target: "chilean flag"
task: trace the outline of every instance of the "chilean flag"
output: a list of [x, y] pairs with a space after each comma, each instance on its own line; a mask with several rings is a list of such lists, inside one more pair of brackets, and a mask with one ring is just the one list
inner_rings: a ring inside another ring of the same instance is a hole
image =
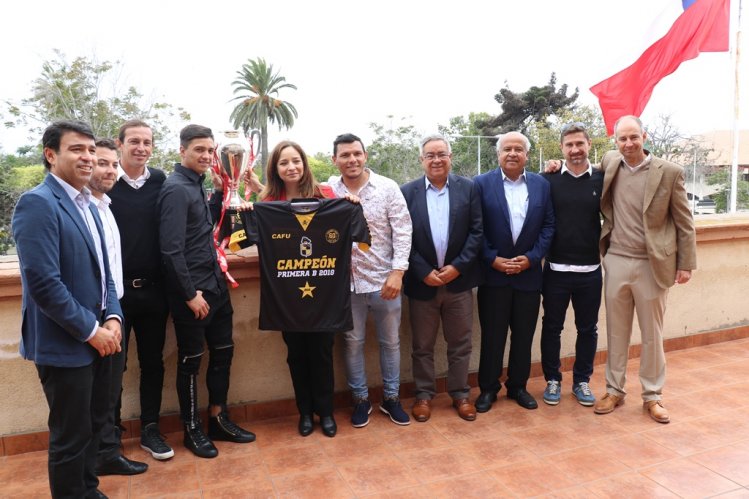
[[[654, 88], [661, 79], [676, 71], [682, 62], [696, 58], [700, 52], [723, 52], [729, 49], [729, 0], [669, 0], [673, 21], [666, 34], [650, 45], [634, 63], [612, 76], [591, 87], [591, 92], [598, 97], [604, 119], [609, 135], [613, 134], [613, 125], [618, 118], [625, 115], [633, 115], [640, 116], [649, 100]], [[669, 16], [668, 11], [663, 14]]]

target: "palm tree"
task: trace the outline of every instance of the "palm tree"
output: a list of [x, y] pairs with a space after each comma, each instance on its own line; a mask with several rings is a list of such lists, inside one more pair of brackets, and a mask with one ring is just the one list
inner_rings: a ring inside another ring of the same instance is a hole
[[263, 173], [268, 156], [267, 130], [269, 122], [278, 124], [279, 130], [292, 127], [298, 114], [294, 106], [290, 103], [277, 98], [279, 91], [285, 88], [297, 89], [295, 85], [286, 82], [286, 78], [273, 71], [273, 65], [268, 63], [262, 58], [248, 60], [237, 73], [238, 78], [234, 80], [234, 94], [240, 94], [232, 100], [240, 100], [232, 112], [230, 118], [235, 128], [241, 128], [245, 134], [252, 128], [259, 128], [261, 136], [261, 164]]

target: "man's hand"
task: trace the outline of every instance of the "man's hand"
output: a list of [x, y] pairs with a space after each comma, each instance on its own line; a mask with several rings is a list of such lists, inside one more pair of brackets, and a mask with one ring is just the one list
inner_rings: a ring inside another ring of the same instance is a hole
[[496, 257], [491, 267], [500, 272], [510, 275], [517, 274], [529, 268], [530, 267], [530, 263], [527, 257], [523, 255], [515, 257], [509, 259], [501, 257]]
[[427, 285], [433, 287], [437, 287], [441, 286], [445, 284], [440, 278], [437, 270], [432, 270], [422, 281]]
[[240, 205], [237, 209], [237, 211], [241, 212], [246, 211], [251, 211], [255, 208], [252, 202], [244, 201], [242, 201]]
[[223, 178], [212, 169], [209, 169], [209, 170], [211, 177], [212, 182], [214, 187], [214, 191], [222, 191], [223, 189]]
[[438, 276], [443, 283], [447, 284], [457, 278], [461, 273], [452, 265], [446, 265], [439, 269]]
[[193, 311], [195, 318], [201, 320], [205, 318], [209, 313], [210, 307], [206, 300], [203, 298], [203, 294], [201, 290], [197, 290], [197, 294], [193, 299], [186, 301], [187, 306]]
[[351, 194], [347, 192], [348, 193], [345, 193], [343, 197], [350, 202], [354, 204], [360, 204], [360, 199], [358, 196]]
[[553, 173], [558, 171], [561, 169], [562, 163], [560, 160], [548, 160], [545, 165], [544, 169], [544, 173]]
[[404, 271], [402, 270], [392, 270], [381, 290], [380, 295], [384, 300], [392, 300], [398, 297], [401, 290]]
[[260, 193], [264, 189], [264, 185], [260, 181], [258, 176], [253, 169], [249, 168], [245, 171], [243, 179], [245, 182], [247, 188], [249, 188], [250, 192], [256, 193]]
[[688, 282], [691, 278], [692, 271], [690, 270], [677, 270], [675, 280], [675, 284], [684, 284]]
[[120, 341], [116, 332], [104, 327], [98, 327], [94, 336], [88, 340], [89, 345], [96, 349], [100, 356], [103, 357], [114, 354], [121, 351]]
[[121, 329], [121, 324], [119, 320], [113, 318], [109, 319], [102, 324], [102, 327], [111, 331], [115, 333], [117, 342], [121, 342], [122, 338]]

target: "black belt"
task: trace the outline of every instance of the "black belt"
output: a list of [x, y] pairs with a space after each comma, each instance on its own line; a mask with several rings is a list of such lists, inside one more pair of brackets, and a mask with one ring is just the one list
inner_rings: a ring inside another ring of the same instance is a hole
[[142, 278], [135, 279], [125, 279], [124, 282], [125, 286], [136, 289], [148, 287], [158, 284], [158, 281], [152, 279]]

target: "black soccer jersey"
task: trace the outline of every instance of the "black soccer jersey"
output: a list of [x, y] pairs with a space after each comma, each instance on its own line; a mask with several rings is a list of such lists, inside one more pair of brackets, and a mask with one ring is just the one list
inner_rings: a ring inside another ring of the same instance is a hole
[[257, 243], [261, 270], [261, 298], [259, 328], [263, 330], [342, 332], [353, 328], [350, 299], [350, 267], [352, 242], [370, 244], [369, 230], [361, 206], [342, 199], [316, 199], [304, 201], [313, 203], [312, 211], [305, 212], [295, 211], [296, 201], [279, 201], [254, 203], [254, 210], [240, 213], [249, 245]]

